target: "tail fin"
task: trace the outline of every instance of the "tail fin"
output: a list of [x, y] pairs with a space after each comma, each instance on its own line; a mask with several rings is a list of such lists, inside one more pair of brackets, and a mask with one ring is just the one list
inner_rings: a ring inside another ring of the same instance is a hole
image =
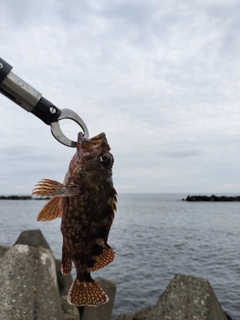
[[107, 295], [102, 289], [96, 282], [92, 280], [91, 282], [82, 282], [77, 279], [75, 279], [70, 288], [67, 299], [70, 304], [78, 306], [97, 306], [103, 304], [104, 304], [109, 301], [109, 299]]

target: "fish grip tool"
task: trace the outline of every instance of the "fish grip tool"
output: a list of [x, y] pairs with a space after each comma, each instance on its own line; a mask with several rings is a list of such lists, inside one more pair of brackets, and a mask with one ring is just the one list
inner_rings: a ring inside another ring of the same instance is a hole
[[81, 128], [83, 130], [85, 138], [89, 137], [88, 129], [86, 125], [82, 119], [78, 114], [71, 110], [66, 108], [61, 110], [57, 107], [51, 102], [43, 97], [41, 93], [35, 89], [26, 82], [12, 72], [13, 67], [0, 57], [0, 92], [6, 97], [27, 111], [30, 112], [43, 121], [45, 124], [50, 125], [52, 134], [59, 142], [67, 146], [72, 147], [76, 147], [77, 142], [71, 140], [66, 137], [63, 133], [61, 129], [59, 124], [59, 120], [68, 119], [75, 121]]

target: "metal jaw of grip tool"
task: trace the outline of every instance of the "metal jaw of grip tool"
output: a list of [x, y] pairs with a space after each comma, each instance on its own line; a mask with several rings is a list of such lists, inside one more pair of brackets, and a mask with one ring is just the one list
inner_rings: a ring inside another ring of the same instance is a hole
[[59, 120], [70, 119], [76, 122], [80, 126], [84, 133], [85, 138], [88, 138], [89, 136], [88, 130], [86, 125], [79, 115], [73, 111], [69, 109], [63, 109], [61, 110], [49, 101], [42, 96], [42, 94], [32, 87], [27, 83], [12, 72], [12, 66], [2, 59], [0, 57], [0, 92], [15, 103], [20, 106], [27, 111], [30, 112], [40, 119], [46, 124], [51, 126], [51, 131], [53, 136], [61, 143], [67, 146], [72, 147], [76, 147], [77, 142], [71, 140], [66, 137], [63, 133], [59, 125]]
[[59, 120], [66, 119], [70, 119], [76, 122], [82, 129], [84, 133], [84, 137], [86, 138], [90, 137], [89, 136], [88, 130], [86, 125], [79, 115], [77, 114], [73, 111], [69, 109], [66, 108], [61, 110], [62, 111], [60, 117], [59, 115], [58, 121], [52, 122], [51, 125], [51, 131], [53, 136], [61, 143], [67, 146], [71, 147], [75, 147], [77, 146], [77, 142], [71, 140], [66, 137], [63, 133], [59, 125]]

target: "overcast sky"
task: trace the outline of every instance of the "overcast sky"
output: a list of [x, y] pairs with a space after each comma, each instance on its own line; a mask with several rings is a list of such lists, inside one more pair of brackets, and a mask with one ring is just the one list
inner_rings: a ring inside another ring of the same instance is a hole
[[[91, 137], [105, 131], [115, 159], [113, 174], [115, 187], [119, 193], [138, 192], [223, 193], [240, 192], [240, 3], [236, 0], [168, 0], [164, 1], [148, 0], [119, 0], [115, 1], [93, 0], [70, 0], [66, 1], [52, 0], [10, 0], [1, 2], [0, 37], [0, 56], [13, 66], [13, 72], [22, 78], [58, 107], [74, 109], [87, 124]], [[0, 95], [0, 194], [30, 194], [33, 187], [41, 178], [50, 178], [62, 182], [70, 160], [75, 151], [58, 143], [51, 135], [50, 128], [34, 116]], [[61, 125], [66, 135], [75, 140], [80, 127], [71, 121], [62, 121]]]

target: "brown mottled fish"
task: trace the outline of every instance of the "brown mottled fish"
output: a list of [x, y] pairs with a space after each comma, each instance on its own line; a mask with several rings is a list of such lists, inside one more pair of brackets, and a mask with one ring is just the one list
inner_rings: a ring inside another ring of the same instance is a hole
[[109, 233], [114, 217], [114, 213], [116, 210], [117, 194], [113, 186], [112, 177], [112, 167], [114, 160], [112, 154], [109, 152], [110, 148], [104, 132], [90, 139], [86, 139], [82, 133], [79, 132], [76, 152], [69, 165], [69, 169], [62, 184], [54, 180], [44, 179], [39, 182], [33, 190], [33, 195], [46, 196], [52, 196], [53, 198], [47, 202], [38, 215], [38, 221], [49, 221], [58, 217], [62, 217], [61, 226], [61, 231], [63, 235], [62, 258], [61, 270], [63, 274], [67, 274], [72, 270], [72, 261], [76, 268], [76, 278], [72, 284], [68, 294], [68, 303], [79, 306], [95, 306], [103, 304], [107, 302], [108, 298], [106, 294], [102, 289], [91, 277], [90, 272], [104, 267], [113, 261], [114, 257], [114, 252], [107, 242]]

